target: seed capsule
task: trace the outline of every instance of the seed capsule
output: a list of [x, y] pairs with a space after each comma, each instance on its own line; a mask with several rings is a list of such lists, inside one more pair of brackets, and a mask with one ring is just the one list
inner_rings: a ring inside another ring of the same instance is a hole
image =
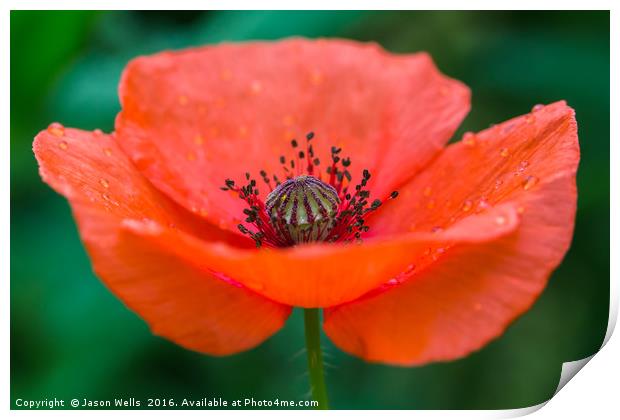
[[283, 236], [288, 238], [294, 243], [300, 243], [324, 240], [335, 225], [340, 200], [336, 191], [333, 187], [312, 176], [303, 175], [285, 181], [273, 190], [267, 197], [265, 205], [267, 213], [271, 219], [273, 225]]

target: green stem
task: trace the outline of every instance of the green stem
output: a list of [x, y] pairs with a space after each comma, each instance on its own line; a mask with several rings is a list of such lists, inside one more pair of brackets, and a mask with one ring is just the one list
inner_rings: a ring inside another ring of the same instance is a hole
[[323, 362], [320, 343], [319, 309], [312, 308], [310, 309], [304, 309], [305, 333], [309, 375], [312, 396], [313, 400], [318, 401], [318, 405], [317, 409], [328, 409], [328, 401], [326, 388], [324, 379], [323, 366]]

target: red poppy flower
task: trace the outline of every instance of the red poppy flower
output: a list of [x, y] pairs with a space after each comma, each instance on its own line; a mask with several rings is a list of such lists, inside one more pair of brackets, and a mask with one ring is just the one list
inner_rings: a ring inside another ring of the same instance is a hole
[[574, 112], [562, 102], [533, 108], [532, 112], [475, 134], [468, 133], [457, 143], [445, 146], [469, 108], [469, 90], [462, 84], [440, 74], [427, 54], [393, 55], [375, 45], [336, 40], [291, 40], [268, 43], [225, 44], [137, 58], [128, 64], [120, 84], [121, 111], [116, 120], [116, 133], [89, 132], [53, 124], [35, 138], [34, 149], [43, 179], [69, 200], [96, 273], [121, 300], [148, 322], [154, 332], [187, 348], [214, 355], [232, 354], [256, 346], [281, 328], [293, 307], [324, 308], [324, 330], [340, 349], [370, 361], [410, 365], [465, 356], [501, 334], [510, 322], [529, 308], [543, 289], [552, 270], [559, 264], [571, 241], [576, 205], [575, 176], [580, 156]]

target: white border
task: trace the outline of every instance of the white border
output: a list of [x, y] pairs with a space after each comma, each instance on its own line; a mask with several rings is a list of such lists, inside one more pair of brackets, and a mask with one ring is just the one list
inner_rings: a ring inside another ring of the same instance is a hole
[[[571, 381], [548, 403], [517, 410], [475, 411], [385, 411], [390, 417], [423, 419], [466, 418], [478, 419], [514, 417], [536, 412], [531, 417], [539, 419], [561, 418], [565, 420], [582, 419], [587, 416], [597, 419], [613, 418], [618, 412], [617, 386], [620, 369], [620, 340], [611, 336], [617, 319], [620, 272], [618, 268], [620, 257], [618, 242], [619, 225], [614, 216], [620, 215], [620, 182], [620, 163], [618, 159], [619, 119], [615, 117], [611, 123], [611, 165], [611, 190], [617, 193], [611, 195], [611, 285], [610, 320], [603, 350], [594, 356], [576, 381]], [[9, 338], [10, 318], [9, 304], [10, 288], [10, 257], [6, 250], [10, 250], [10, 160], [9, 156], [10, 74], [10, 10], [49, 9], [53, 5], [55, 9], [97, 9], [101, 10], [130, 9], [168, 9], [172, 4], [168, 1], [157, 0], [145, 1], [120, 0], [99, 1], [57, 0], [52, 4], [48, 1], [4, 0], [0, 6], [3, 10], [0, 27], [2, 51], [5, 58], [0, 66], [1, 86], [1, 108], [0, 131], [3, 135], [4, 153], [0, 154], [0, 186], [2, 193], [0, 200], [0, 211], [2, 223], [0, 266], [4, 299], [2, 307], [3, 318], [2, 331], [5, 338]], [[567, 0], [560, 2], [537, 0], [505, 1], [500, 2], [487, 0], [419, 2], [384, 0], [380, 3], [364, 0], [341, 2], [336, 6], [333, 0], [315, 0], [311, 2], [290, 2], [267, 0], [260, 2], [261, 9], [406, 9], [431, 10], [443, 9], [460, 10], [546, 10], [558, 5], [575, 10], [611, 10], [611, 115], [620, 116], [618, 104], [619, 85], [613, 75], [620, 74], [618, 63], [619, 31], [618, 2], [601, 0], [577, 1]], [[104, 411], [10, 411], [11, 417], [28, 419], [42, 416], [61, 419], [108, 418], [112, 413]], [[284, 411], [260, 411], [252, 412], [232, 411], [182, 411], [185, 417], [202, 419], [215, 416], [225, 419], [248, 415], [260, 418], [288, 418], [292, 413]], [[254, 9], [258, 6], [248, 1], [203, 1], [175, 0], [173, 4], [178, 9]], [[2, 347], [3, 354], [2, 373], [2, 393], [5, 411], [10, 408], [10, 354], [9, 345]], [[339, 417], [350, 414], [361, 417], [382, 415], [383, 411], [345, 411], [319, 412], [303, 410], [293, 414], [300, 419], [314, 418], [318, 416]], [[176, 417], [182, 412], [160, 411], [117, 411], [112, 414], [123, 418], [145, 417], [151, 419]], [[573, 369], [584, 366], [578, 362], [568, 366]]]

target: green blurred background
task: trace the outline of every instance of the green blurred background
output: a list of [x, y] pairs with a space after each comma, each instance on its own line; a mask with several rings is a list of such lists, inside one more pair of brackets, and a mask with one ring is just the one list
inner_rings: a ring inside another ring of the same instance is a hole
[[504, 336], [463, 360], [414, 368], [398, 368], [367, 364], [336, 349], [325, 339], [328, 364], [327, 380], [333, 408], [489, 409], [527, 407], [550, 398], [558, 383], [562, 362], [590, 356], [602, 343], [607, 324], [609, 292], [609, 14], [605, 12], [41, 12], [11, 12], [11, 398], [40, 399], [44, 398], [187, 397], [219, 396], [230, 400], [247, 397], [297, 399], [309, 396], [301, 315], [297, 310], [282, 331], [256, 349], [232, 357], [216, 358], [193, 353], [152, 335], [145, 324], [109, 292], [93, 275], [66, 202], [40, 181], [30, 146], [34, 135], [54, 120], [73, 127], [110, 131], [119, 108], [116, 89], [123, 66], [135, 55], [229, 40], [274, 39], [293, 35], [342, 37], [376, 41], [393, 52], [429, 51], [443, 72], [466, 83], [473, 91], [472, 110], [456, 136], [529, 111], [532, 105], [564, 99], [576, 109], [583, 157], [578, 176], [579, 202], [575, 235], [571, 250], [534, 308], [512, 325]]

